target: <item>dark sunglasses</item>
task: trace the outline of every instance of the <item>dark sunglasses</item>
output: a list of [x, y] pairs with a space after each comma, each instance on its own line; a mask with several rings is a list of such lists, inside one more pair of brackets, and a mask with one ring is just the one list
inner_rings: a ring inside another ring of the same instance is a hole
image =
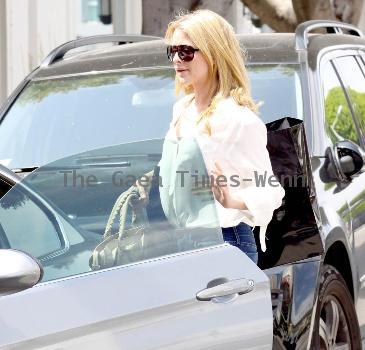
[[185, 62], [188, 62], [193, 60], [195, 51], [199, 51], [199, 49], [194, 48], [188, 45], [172, 45], [167, 46], [167, 56], [170, 62], [172, 62], [175, 54], [177, 52], [180, 59]]

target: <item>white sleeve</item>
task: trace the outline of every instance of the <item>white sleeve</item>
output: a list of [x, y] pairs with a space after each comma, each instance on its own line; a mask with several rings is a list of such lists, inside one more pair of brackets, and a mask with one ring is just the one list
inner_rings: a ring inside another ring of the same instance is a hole
[[[165, 137], [168, 137], [169, 133], [173, 132], [173, 129], [177, 120], [177, 118], [181, 110], [181, 105], [183, 101], [183, 98], [175, 102], [172, 109], [172, 118], [170, 122], [169, 127], [166, 133]], [[157, 165], [158, 166], [160, 166], [161, 160], [160, 160]]]
[[[272, 167], [267, 148], [267, 130], [265, 124], [252, 112], [246, 109], [246, 112], [234, 119], [234, 127], [227, 128], [227, 134], [224, 135], [225, 140], [221, 144], [222, 163], [223, 163], [222, 171], [224, 175], [224, 166], [227, 166], [230, 174], [236, 175], [239, 180], [239, 186], [233, 187], [231, 182], [229, 189], [235, 197], [242, 200], [246, 206], [253, 221], [255, 226], [260, 226], [260, 240], [263, 252], [265, 249], [265, 236], [266, 228], [272, 218], [274, 210], [281, 206], [285, 191], [273, 173]], [[254, 115], [246, 115], [251, 112]]]
[[232, 165], [237, 168], [237, 174], [245, 174], [250, 181], [245, 181], [245, 185], [240, 188], [238, 192], [254, 219], [255, 225], [260, 226], [266, 225], [271, 221], [274, 210], [279, 207], [285, 194], [284, 190], [273, 174], [272, 166], [267, 148], [267, 130], [264, 123], [260, 121], [244, 125], [239, 128], [237, 138], [237, 154]]

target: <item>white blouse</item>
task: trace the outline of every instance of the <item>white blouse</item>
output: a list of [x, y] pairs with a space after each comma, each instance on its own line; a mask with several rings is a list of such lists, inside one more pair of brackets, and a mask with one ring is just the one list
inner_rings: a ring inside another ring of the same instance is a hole
[[[229, 227], [236, 226], [242, 221], [251, 226], [260, 226], [260, 242], [262, 251], [266, 251], [265, 238], [266, 228], [272, 218], [274, 210], [281, 205], [285, 192], [279, 182], [273, 180], [273, 173], [271, 163], [267, 149], [267, 129], [262, 120], [253, 112], [249, 108], [238, 105], [232, 97], [221, 99], [213, 113], [209, 117], [211, 136], [203, 131], [204, 123], [195, 124], [199, 115], [194, 102], [191, 102], [193, 94], [183, 97], [173, 105], [173, 117], [166, 138], [173, 139], [180, 137], [194, 137], [197, 141], [205, 162], [208, 173], [214, 168], [214, 162], [218, 163], [227, 179], [228, 190], [237, 198], [241, 198], [248, 210], [225, 208], [215, 199], [216, 210], [221, 227]], [[176, 132], [175, 123], [179, 121], [179, 136]], [[272, 180], [268, 183], [270, 176]]]

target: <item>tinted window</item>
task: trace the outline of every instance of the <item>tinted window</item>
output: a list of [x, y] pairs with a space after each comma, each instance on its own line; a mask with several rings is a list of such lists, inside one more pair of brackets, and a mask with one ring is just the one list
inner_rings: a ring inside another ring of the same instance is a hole
[[362, 134], [365, 135], [365, 79], [363, 71], [360, 68], [359, 62], [353, 56], [337, 57], [334, 61], [336, 68], [345, 87], [349, 97], [352, 108], [356, 118], [355, 121], [357, 122], [359, 130], [362, 130]]
[[359, 136], [347, 101], [345, 93], [342, 87], [335, 70], [331, 62], [327, 62], [323, 68], [322, 75], [324, 95], [325, 113], [325, 126], [327, 134], [333, 143], [347, 139], [359, 144]]
[[0, 204], [1, 205], [0, 212], [1, 233], [3, 236], [1, 240], [2, 244], [2, 248], [11, 248], [25, 251], [38, 258], [43, 258], [50, 254], [54, 253], [65, 245], [61, 234], [61, 229], [55, 217], [51, 212], [45, 210], [35, 202], [32, 198], [16, 187], [9, 191], [3, 198]]
[[[37, 166], [42, 166], [57, 159], [89, 150], [129, 142], [164, 137], [172, 117], [172, 106], [177, 98], [174, 94], [174, 71], [170, 69], [143, 70], [77, 76], [31, 82], [14, 104], [0, 125], [0, 163], [13, 169]], [[302, 102], [298, 66], [294, 65], [256, 65], [248, 66], [253, 96], [260, 106], [260, 117], [267, 122], [286, 116], [302, 119]]]
[[302, 94], [300, 82], [299, 66], [295, 65], [254, 65], [248, 67], [252, 89], [252, 95], [254, 99], [260, 106], [260, 116], [266, 123], [287, 116], [303, 120], [303, 109]]
[[[9, 191], [0, 201], [0, 221], [3, 226], [3, 235], [8, 242], [7, 247], [20, 249], [40, 258], [45, 272], [43, 281], [84, 273], [96, 269], [126, 264], [185, 251], [212, 246], [223, 243], [222, 233], [218, 222], [213, 195], [209, 186], [195, 185], [195, 177], [184, 175], [183, 185], [176, 188], [176, 178], [165, 176], [169, 169], [165, 166], [165, 174], [160, 174], [158, 164], [161, 159], [163, 139], [155, 139], [108, 147], [83, 153], [62, 159], [40, 168], [25, 177], [22, 183]], [[126, 195], [135, 181], [140, 178], [146, 187], [150, 199], [147, 207], [132, 206], [132, 200]], [[25, 186], [41, 198], [47, 210], [36, 205], [21, 189]], [[192, 166], [196, 166], [204, 170], [205, 166], [201, 153], [197, 152], [198, 156]], [[173, 186], [179, 202], [169, 202], [165, 199], [171, 195], [170, 187]], [[155, 177], [148, 181], [144, 180], [141, 175], [155, 171]], [[57, 233], [57, 227], [64, 238], [65, 244], [61, 248]], [[96, 252], [101, 252], [101, 258], [95, 259]], [[197, 174], [190, 168], [190, 174]], [[49, 254], [58, 249], [57, 254]], [[181, 151], [183, 158], [187, 154]], [[183, 165], [190, 163], [185, 160]], [[54, 219], [50, 212], [54, 213]]]

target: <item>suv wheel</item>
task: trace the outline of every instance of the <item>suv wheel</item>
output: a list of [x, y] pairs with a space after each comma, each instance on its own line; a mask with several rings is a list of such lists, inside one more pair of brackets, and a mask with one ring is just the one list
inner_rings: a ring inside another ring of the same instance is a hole
[[324, 265], [321, 271], [317, 308], [312, 343], [312, 349], [341, 349], [356, 350], [361, 349], [361, 341], [358, 321], [351, 295], [342, 276], [332, 265]]

